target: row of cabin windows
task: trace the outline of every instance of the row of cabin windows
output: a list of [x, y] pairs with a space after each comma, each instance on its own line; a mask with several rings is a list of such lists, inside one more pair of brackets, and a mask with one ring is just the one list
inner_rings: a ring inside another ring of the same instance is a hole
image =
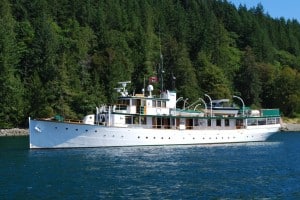
[[165, 101], [153, 100], [152, 101], [152, 107], [160, 107], [165, 108], [166, 106], [166, 102]]
[[[166, 108], [166, 101], [158, 100], [152, 100], [152, 107]], [[119, 100], [118, 104], [123, 105], [129, 105], [129, 100]], [[146, 106], [146, 100], [142, 100], [140, 105], [142, 106]], [[135, 102], [133, 104], [135, 105], [139, 103]]]
[[[247, 125], [256, 125], [275, 124], [279, 124], [280, 122], [280, 118], [270, 118], [266, 119], [256, 119], [250, 120], [248, 119]], [[126, 124], [139, 124], [137, 123], [143, 124], [147, 124], [146, 121], [146, 117], [136, 117], [126, 116], [125, 118]], [[182, 122], [188, 126], [201, 126], [205, 125], [205, 120], [196, 120], [189, 119], [185, 120], [185, 122], [180, 120], [178, 118], [176, 124], [179, 125], [181, 121]], [[154, 120], [158, 120], [155, 123], [153, 120], [153, 124], [156, 124], [165, 125], [169, 123], [167, 118], [157, 118]], [[241, 119], [236, 119], [235, 121], [235, 125], [238, 126], [243, 126], [245, 122]], [[224, 121], [224, 125], [222, 126], [228, 127], [230, 126], [230, 119], [223, 119]], [[222, 119], [216, 119], [215, 124], [216, 126], [220, 126], [221, 128], [222, 124]], [[212, 126], [211, 120], [209, 118], [207, 121], [207, 125], [208, 127]], [[175, 124], [174, 120], [173, 118], [171, 124]]]
[[[225, 126], [229, 126], [230, 125], [229, 120], [230, 119], [224, 119], [224, 122]], [[216, 119], [216, 126], [221, 126], [221, 119]], [[211, 121], [209, 118], [208, 122], [208, 126], [211, 126]]]
[[[146, 117], [137, 117], [125, 116], [125, 123], [128, 124], [147, 124], [146, 121]], [[194, 126], [201, 126], [205, 124], [204, 120], [195, 120], [194, 122]], [[160, 124], [167, 124], [166, 122], [167, 118], [163, 119], [164, 118], [156, 118], [157, 122], [160, 121], [161, 121]], [[229, 119], [224, 119], [224, 124], [226, 127], [230, 126]], [[216, 126], [222, 126], [221, 123], [221, 119], [216, 119]], [[243, 123], [243, 121], [241, 120], [236, 120], [236, 125], [242, 125]], [[209, 118], [207, 121], [207, 126], [211, 126], [211, 121]], [[192, 126], [192, 122], [193, 121], [187, 120], [186, 122], [188, 125], [188, 121], [190, 121], [190, 122]], [[180, 124], [180, 121], [179, 118], [177, 124]], [[174, 119], [172, 119], [172, 124], [174, 124]]]

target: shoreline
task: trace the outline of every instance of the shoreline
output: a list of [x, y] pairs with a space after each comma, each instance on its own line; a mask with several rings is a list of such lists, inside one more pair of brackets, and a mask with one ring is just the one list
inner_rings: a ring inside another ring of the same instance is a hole
[[298, 123], [282, 123], [281, 131], [284, 132], [300, 132], [300, 124]]
[[29, 136], [29, 130], [27, 129], [13, 128], [11, 129], [0, 129], [0, 137], [11, 136]]
[[[0, 129], [0, 137], [11, 136], [29, 136], [29, 132], [28, 129], [13, 128], [11, 129]], [[281, 131], [284, 132], [300, 132], [300, 124], [298, 123], [282, 123]]]

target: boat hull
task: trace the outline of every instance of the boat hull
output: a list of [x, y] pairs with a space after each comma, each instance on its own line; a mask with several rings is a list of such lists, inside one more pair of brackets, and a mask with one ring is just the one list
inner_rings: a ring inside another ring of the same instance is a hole
[[244, 129], [225, 129], [220, 130], [204, 129], [199, 130], [159, 129], [147, 129], [140, 127], [131, 128], [125, 127], [110, 127], [106, 126], [90, 125], [71, 123], [65, 123], [53, 121], [39, 120], [29, 120], [30, 148], [66, 148], [89, 147], [102, 147], [125, 146], [141, 146], [164, 145], [179, 145], [202, 144], [235, 143], [243, 142], [264, 141], [271, 135], [280, 130], [280, 125], [276, 124], [259, 126], [249, 126]]

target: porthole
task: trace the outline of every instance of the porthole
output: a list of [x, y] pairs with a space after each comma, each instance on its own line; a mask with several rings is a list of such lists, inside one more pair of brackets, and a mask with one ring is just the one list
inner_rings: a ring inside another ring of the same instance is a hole
[[97, 130], [94, 131], [97, 133]]
[[77, 131], [78, 131], [78, 129], [74, 129]]
[[208, 138], [211, 139], [211, 137]]
[[153, 137], [153, 139], [156, 139], [156, 137]]
[[138, 136], [138, 139], [140, 139], [140, 136]]
[[85, 131], [88, 132], [87, 128]]
[[111, 136], [114, 138], [115, 136], [116, 135]]
[[194, 140], [195, 140], [194, 136], [193, 139]]
[[148, 137], [145, 138], [148, 139]]
[[56, 126], [55, 129], [58, 129]]
[[160, 138], [163, 139], [163, 137]]
[[102, 135], [105, 137], [106, 137], [106, 135]]
[[167, 139], [172, 139], [170, 137]]
[[68, 130], [68, 128], [65, 129]]

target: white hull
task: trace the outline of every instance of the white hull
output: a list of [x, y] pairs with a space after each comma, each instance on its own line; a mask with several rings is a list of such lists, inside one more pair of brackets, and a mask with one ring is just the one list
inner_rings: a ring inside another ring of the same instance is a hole
[[124, 128], [122, 128], [103, 126], [56, 122], [54, 121], [30, 120], [29, 124], [30, 140], [30, 148], [66, 148], [85, 147], [130, 146], [140, 146], [145, 145], [149, 146], [154, 145], [178, 145], [201, 144], [235, 143], [243, 142], [264, 141], [271, 135], [279, 130], [280, 124], [265, 125], [257, 126], [249, 126], [245, 129], [224, 129], [220, 130], [212, 129], [191, 130], [165, 129]]

